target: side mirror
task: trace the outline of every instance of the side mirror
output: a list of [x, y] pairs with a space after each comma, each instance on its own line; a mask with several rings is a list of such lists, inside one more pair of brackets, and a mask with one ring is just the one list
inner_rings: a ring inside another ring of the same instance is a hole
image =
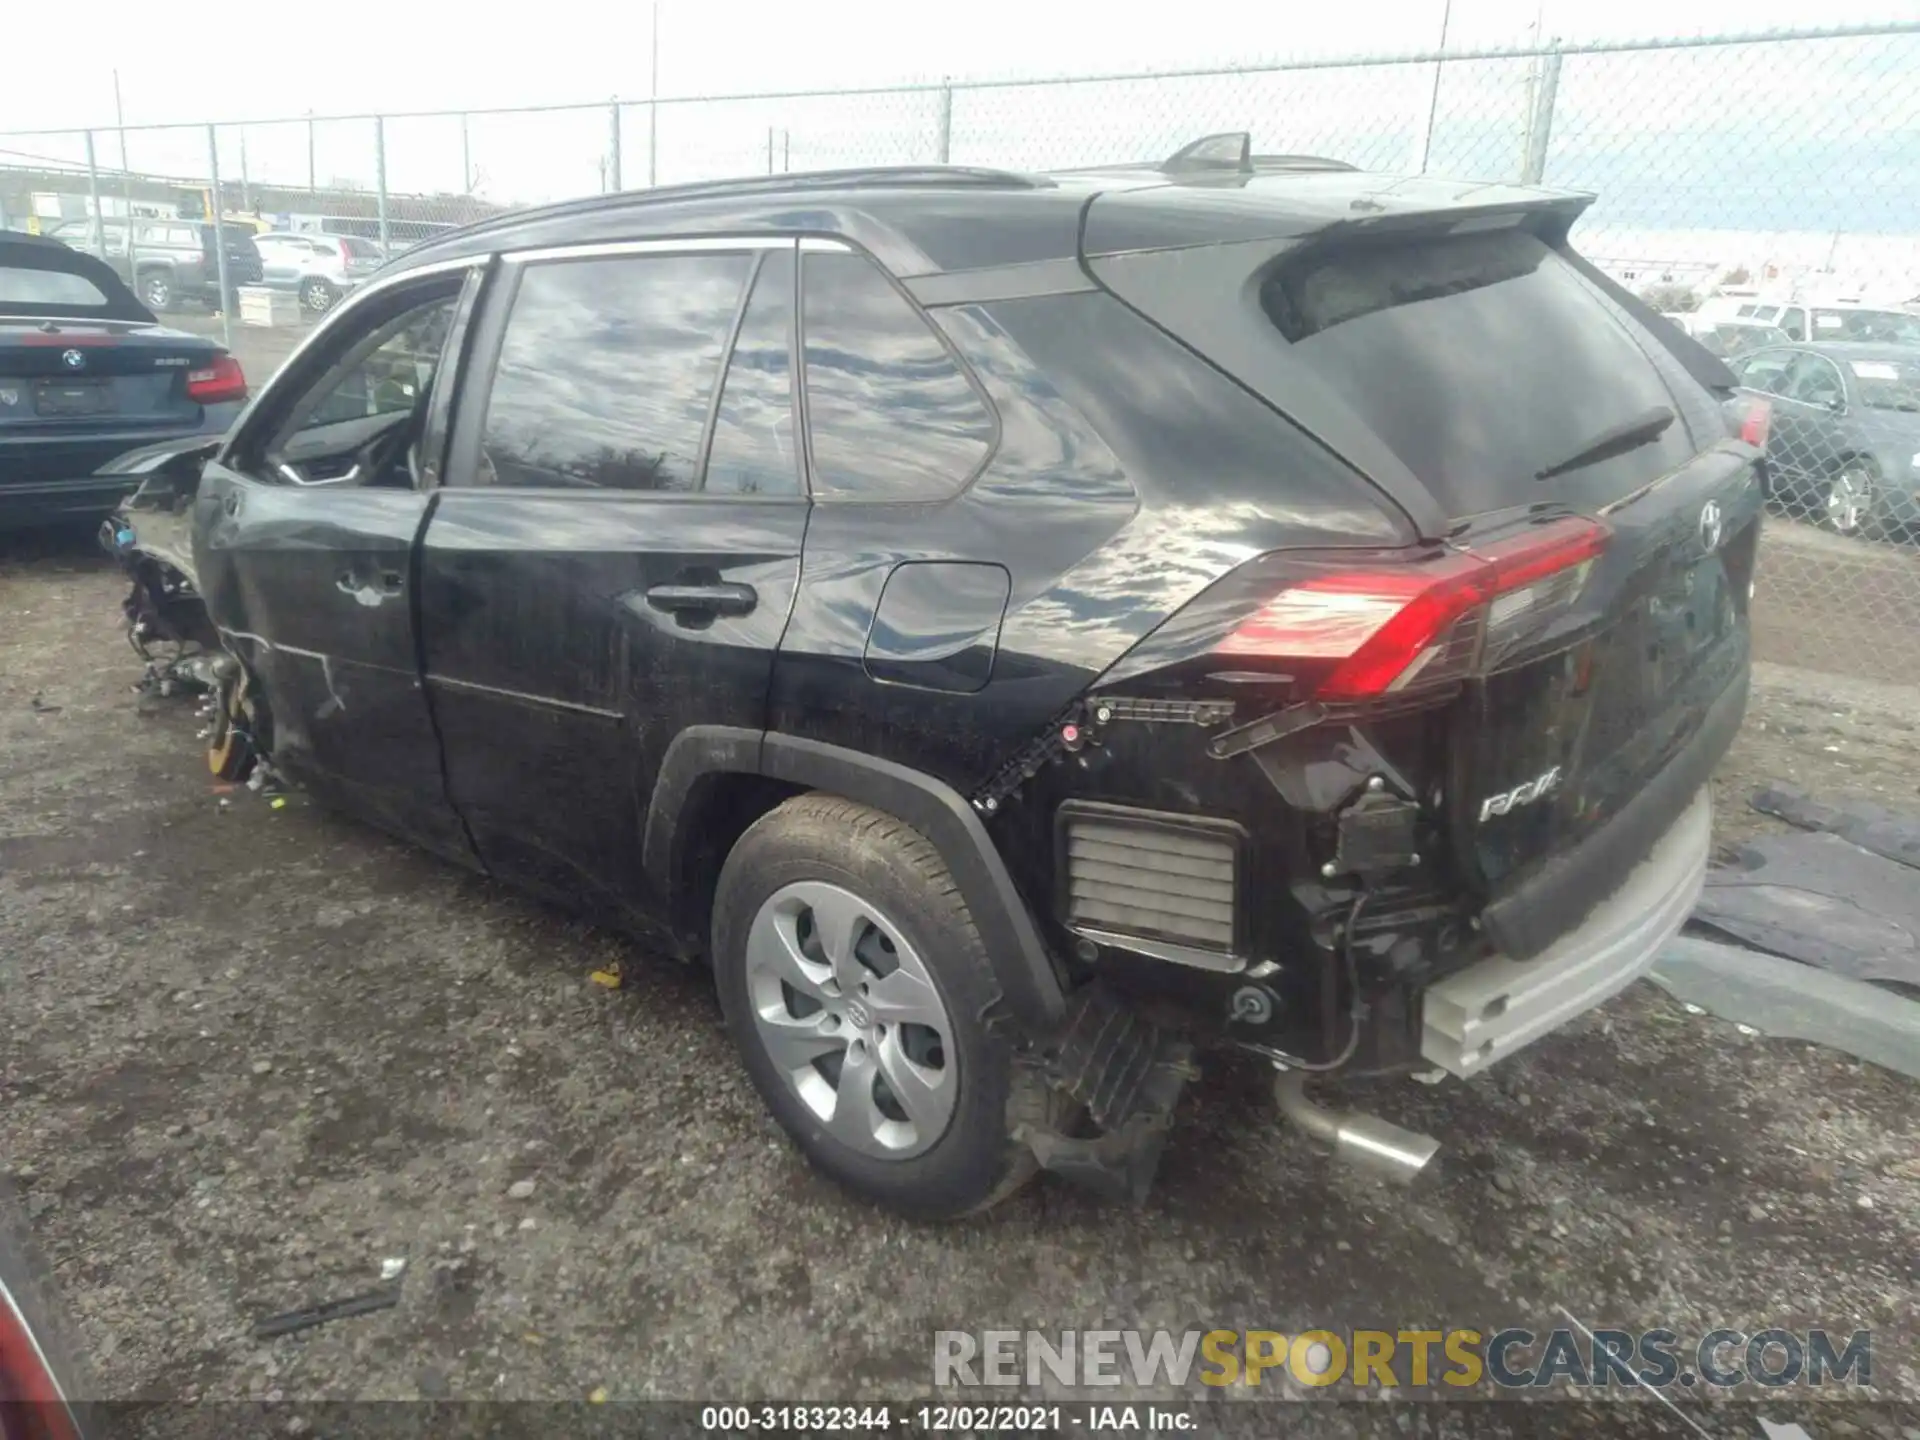
[[1828, 397], [1824, 403], [1827, 410], [1834, 415], [1841, 416], [1846, 413], [1847, 407], [1844, 397], [1836, 395]]

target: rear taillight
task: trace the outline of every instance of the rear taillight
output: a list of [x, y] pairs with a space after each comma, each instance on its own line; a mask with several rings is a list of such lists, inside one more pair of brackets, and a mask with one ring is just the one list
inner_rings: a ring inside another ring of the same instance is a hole
[[0, 1430], [11, 1440], [78, 1440], [80, 1433], [62, 1388], [29, 1324], [16, 1305], [4, 1282], [0, 1282]]
[[1742, 441], [1762, 451], [1766, 448], [1770, 431], [1772, 407], [1770, 401], [1763, 399], [1754, 399], [1748, 405], [1741, 419], [1739, 436]]
[[220, 355], [209, 366], [189, 371], [187, 375], [187, 398], [201, 405], [246, 399], [248, 392], [247, 382], [241, 364], [232, 355]]
[[1611, 532], [1597, 521], [1569, 517], [1478, 548], [1448, 550], [1420, 562], [1372, 564], [1305, 575], [1271, 598], [1216, 645], [1215, 654], [1244, 662], [1255, 658], [1287, 671], [1314, 699], [1351, 702], [1403, 691], [1414, 686], [1457, 681], [1482, 672], [1578, 597]]

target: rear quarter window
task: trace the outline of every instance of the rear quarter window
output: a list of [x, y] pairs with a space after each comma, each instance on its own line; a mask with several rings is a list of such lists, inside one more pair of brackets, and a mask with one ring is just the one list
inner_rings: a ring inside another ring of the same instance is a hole
[[823, 500], [919, 501], [943, 498], [963, 488], [988, 457], [997, 436], [997, 420], [962, 368], [915, 308], [874, 264], [860, 255], [814, 252], [804, 255], [803, 286], [804, 354], [814, 496]]

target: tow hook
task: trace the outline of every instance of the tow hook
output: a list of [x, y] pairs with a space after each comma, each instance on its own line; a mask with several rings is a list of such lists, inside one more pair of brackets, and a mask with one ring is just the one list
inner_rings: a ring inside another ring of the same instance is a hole
[[1283, 1115], [1306, 1133], [1333, 1146], [1335, 1159], [1407, 1186], [1411, 1184], [1441, 1148], [1439, 1140], [1402, 1128], [1376, 1116], [1322, 1108], [1305, 1095], [1306, 1073], [1278, 1067], [1274, 1088], [1276, 1102]]

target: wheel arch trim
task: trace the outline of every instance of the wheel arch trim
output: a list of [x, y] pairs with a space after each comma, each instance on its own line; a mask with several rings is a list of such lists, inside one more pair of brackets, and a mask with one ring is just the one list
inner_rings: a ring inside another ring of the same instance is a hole
[[675, 737], [664, 755], [644, 819], [642, 861], [651, 888], [669, 900], [675, 893], [693, 837], [685, 815], [686, 802], [701, 779], [723, 773], [755, 775], [845, 797], [890, 813], [921, 832], [935, 845], [960, 888], [1013, 1018], [1038, 1032], [1054, 1029], [1066, 1013], [1066, 991], [1030, 911], [978, 815], [955, 790], [934, 777], [887, 760], [819, 741], [739, 727], [692, 725]]

